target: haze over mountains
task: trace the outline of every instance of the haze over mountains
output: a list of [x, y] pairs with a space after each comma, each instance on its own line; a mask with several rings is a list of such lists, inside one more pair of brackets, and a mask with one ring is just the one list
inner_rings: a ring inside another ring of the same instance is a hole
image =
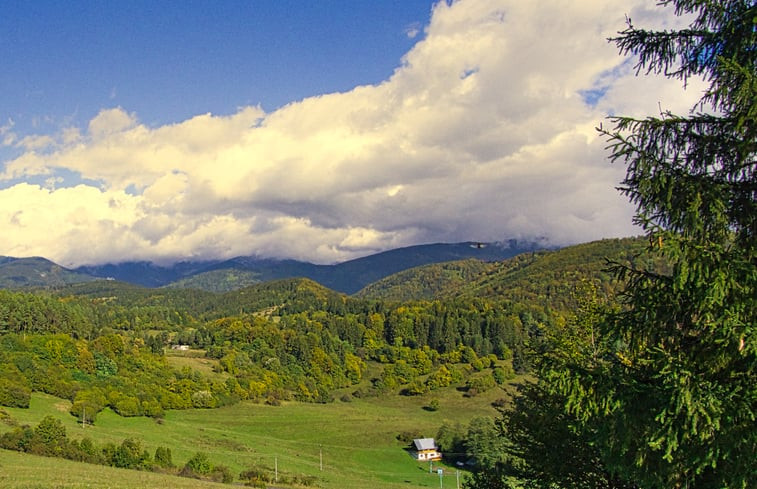
[[302, 277], [311, 279], [333, 290], [352, 295], [368, 285], [397, 272], [423, 265], [473, 258], [483, 261], [495, 261], [502, 260], [527, 252], [544, 248], [539, 243], [511, 240], [503, 243], [483, 243], [469, 242], [449, 244], [439, 243], [400, 248], [332, 265], [320, 265], [294, 260], [283, 260], [245, 256], [224, 260], [198, 262], [186, 261], [169, 266], [161, 266], [147, 262], [128, 262], [79, 267], [75, 269], [67, 269], [41, 257], [24, 258], [0, 257], [0, 287], [6, 288], [58, 286], [101, 279], [111, 279], [148, 287], [172, 287], [195, 288], [219, 292], [232, 290], [256, 283], [283, 278]]

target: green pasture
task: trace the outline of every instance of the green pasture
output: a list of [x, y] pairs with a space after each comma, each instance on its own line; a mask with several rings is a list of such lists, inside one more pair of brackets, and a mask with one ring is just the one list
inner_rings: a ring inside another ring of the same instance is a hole
[[62, 459], [43, 457], [0, 449], [0, 487], [7, 489], [135, 489], [161, 488], [182, 489], [216, 489], [228, 487], [214, 483], [150, 472], [143, 472], [74, 462]]
[[[416, 462], [395, 437], [402, 431], [415, 431], [432, 438], [444, 422], [468, 423], [475, 415], [497, 416], [491, 401], [508, 395], [499, 387], [473, 398], [466, 398], [453, 387], [422, 396], [408, 397], [395, 395], [326, 404], [293, 403], [271, 406], [249, 402], [212, 410], [169, 411], [161, 423], [146, 417], [124, 418], [107, 409], [99, 414], [95, 425], [82, 427], [68, 412], [68, 401], [42, 394], [33, 393], [30, 409], [4, 408], [13, 423], [35, 425], [47, 414], [63, 420], [70, 438], [89, 437], [99, 445], [111, 442], [118, 444], [125, 438], [137, 438], [152, 454], [159, 445], [172, 449], [174, 464], [181, 466], [197, 451], [205, 452], [213, 463], [229, 466], [236, 477], [242, 470], [260, 466], [274, 476], [276, 466], [280, 477], [309, 475], [316, 478], [316, 486], [323, 488], [386, 489], [414, 487], [440, 487], [438, 468], [444, 468], [443, 487], [456, 488], [456, 467], [443, 465], [433, 466], [433, 473], [429, 473], [429, 464]], [[23, 469], [35, 465], [30, 455], [2, 452], [0, 460], [0, 486], [13, 488], [32, 487], [116, 487], [120, 488], [165, 487], [207, 487], [199, 484], [181, 486], [184, 481], [164, 483], [145, 478], [170, 476], [119, 470], [117, 480], [104, 475], [101, 483], [89, 478], [79, 486], [77, 480], [81, 473], [108, 473], [116, 469], [43, 458], [42, 465], [57, 468], [49, 470], [50, 480], [44, 480], [46, 472]], [[432, 412], [424, 409], [433, 397], [439, 400], [440, 410]], [[0, 425], [0, 430], [10, 429], [8, 424]]]

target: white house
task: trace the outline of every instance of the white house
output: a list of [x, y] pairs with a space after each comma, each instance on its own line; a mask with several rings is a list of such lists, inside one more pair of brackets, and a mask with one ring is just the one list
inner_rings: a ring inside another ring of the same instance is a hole
[[419, 439], [414, 439], [413, 441], [415, 452], [415, 458], [418, 460], [428, 461], [429, 460], [440, 460], [442, 456], [437, 447], [433, 438], [423, 438]]

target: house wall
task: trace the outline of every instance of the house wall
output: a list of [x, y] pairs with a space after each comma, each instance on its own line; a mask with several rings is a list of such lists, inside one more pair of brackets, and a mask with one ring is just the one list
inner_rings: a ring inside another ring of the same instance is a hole
[[442, 458], [442, 454], [437, 451], [433, 450], [427, 450], [421, 451], [416, 453], [416, 458], [419, 460], [437, 460]]

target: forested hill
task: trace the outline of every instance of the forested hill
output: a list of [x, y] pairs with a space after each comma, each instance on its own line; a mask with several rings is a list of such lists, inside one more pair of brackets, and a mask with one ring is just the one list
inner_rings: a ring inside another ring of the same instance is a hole
[[[611, 291], [613, 286], [604, 272], [605, 258], [631, 260], [644, 248], [641, 240], [612, 240], [588, 244], [553, 253], [529, 253], [495, 265], [473, 260], [417, 269], [415, 278], [404, 278], [409, 291], [422, 282], [421, 294], [403, 293], [406, 300], [383, 300], [375, 296], [349, 297], [307, 279], [282, 279], [223, 293], [184, 289], [151, 289], [114, 281], [97, 281], [29, 292], [0, 290], [0, 405], [28, 405], [30, 391], [42, 391], [72, 400], [72, 415], [88, 412], [88, 417], [108, 406], [123, 415], [160, 415], [166, 409], [219, 406], [245, 399], [329, 402], [337, 390], [362, 396], [395, 393], [415, 395], [453, 384], [471, 395], [531, 367], [530, 352], [536, 351], [545, 331], [566, 322], [579, 280], [590, 279], [602, 290]], [[206, 377], [197, 372], [173, 368], [166, 355], [167, 348], [179, 343], [206, 357], [218, 375]], [[370, 363], [372, 377], [363, 378]], [[432, 280], [436, 269], [442, 274]]]
[[590, 280], [607, 294], [618, 286], [608, 268], [612, 262], [643, 265], [646, 242], [643, 238], [627, 238], [602, 240], [551, 251], [538, 251], [522, 254], [503, 261], [486, 263], [475, 260], [467, 260], [428, 265], [403, 271], [371, 284], [355, 295], [360, 298], [402, 301], [423, 299], [428, 300], [440, 300], [464, 297], [511, 301], [563, 309], [567, 307], [572, 292], [580, 281]]

